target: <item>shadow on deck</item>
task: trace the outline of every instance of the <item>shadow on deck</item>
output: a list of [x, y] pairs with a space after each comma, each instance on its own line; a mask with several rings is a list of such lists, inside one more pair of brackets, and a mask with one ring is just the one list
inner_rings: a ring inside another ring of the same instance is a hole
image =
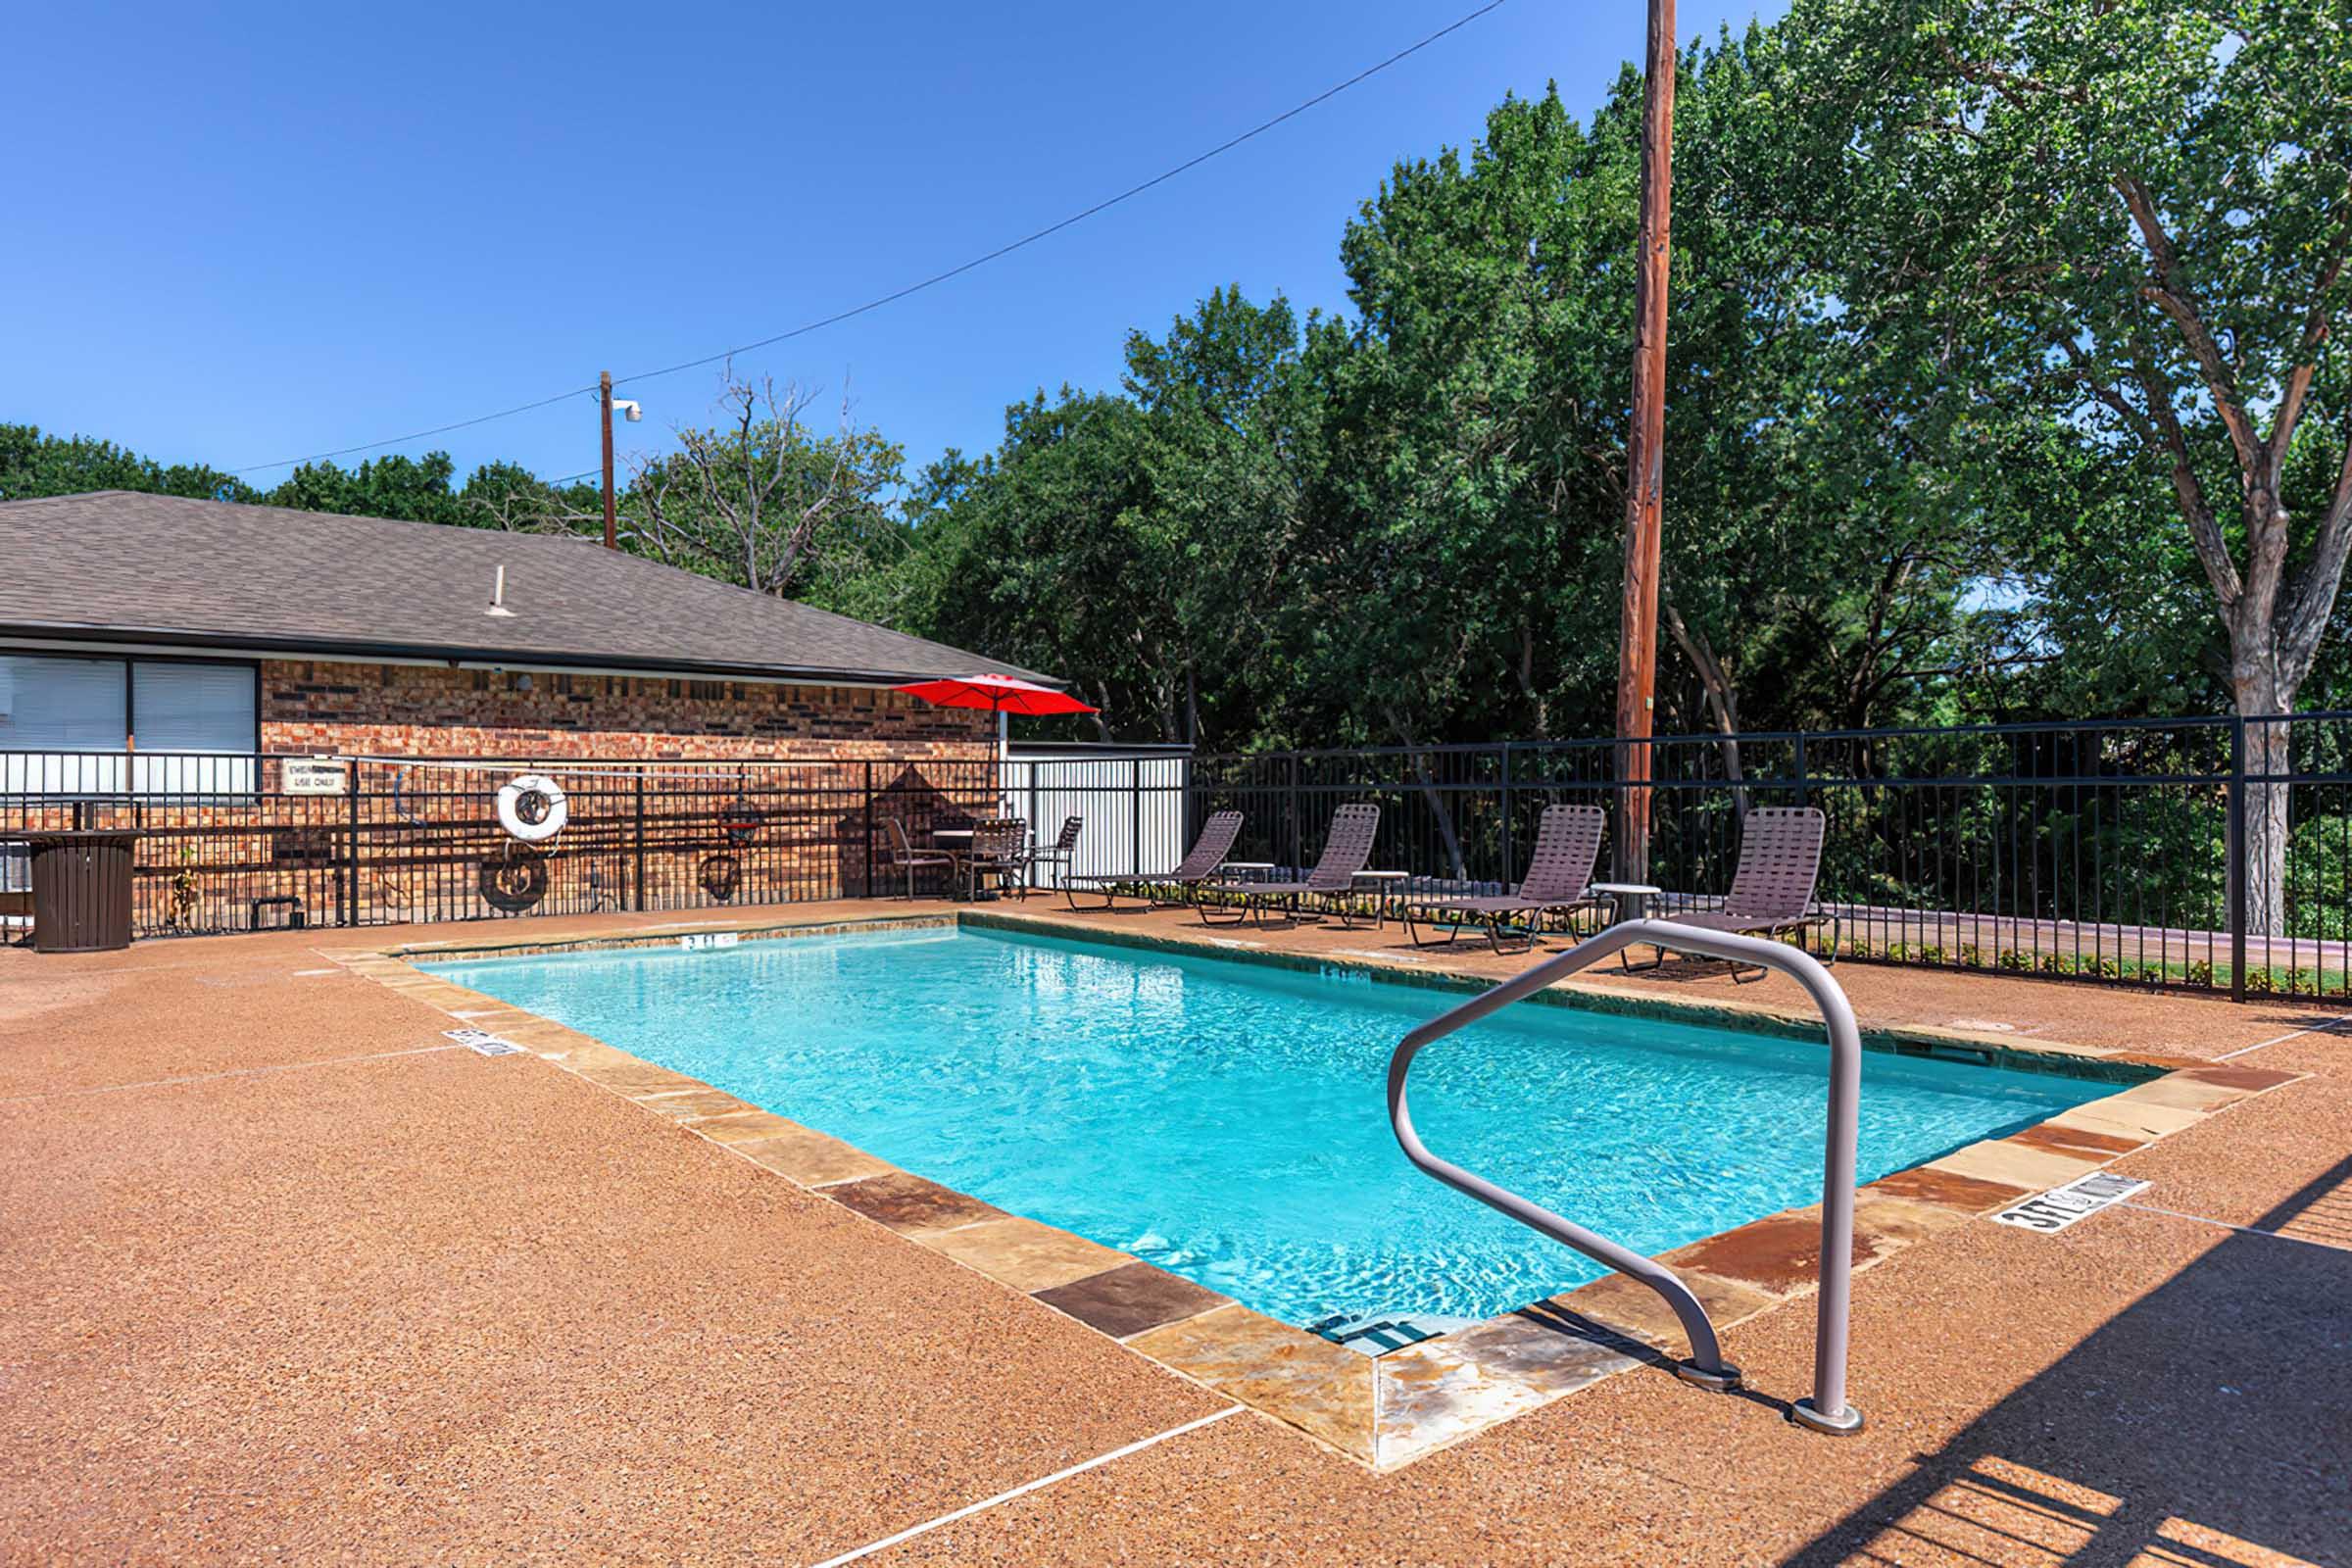
[[2072, 1568], [2141, 1568], [2352, 1561], [2352, 1250], [2317, 1238], [2314, 1219], [2340, 1212], [2352, 1170], [2349, 1157], [2262, 1217], [2257, 1228], [2315, 1236], [2310, 1242], [2237, 1232], [2113, 1320], [1934, 1454], [1917, 1456], [1918, 1470], [1786, 1559], [1790, 1568], [1855, 1563], [2065, 1564]]

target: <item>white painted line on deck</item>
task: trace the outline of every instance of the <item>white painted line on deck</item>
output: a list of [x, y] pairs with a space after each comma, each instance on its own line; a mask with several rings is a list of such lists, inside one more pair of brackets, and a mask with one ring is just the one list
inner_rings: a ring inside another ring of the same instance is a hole
[[2184, 1220], [2221, 1229], [2297, 1243], [2301, 1245], [2328, 1248], [2329, 1244], [2294, 1236], [2281, 1232], [2247, 1226], [2132, 1201], [2127, 1200], [2112, 1205]]
[[0, 1099], [0, 1104], [11, 1104], [54, 1098], [68, 1098], [121, 1092], [155, 1087], [167, 1087], [228, 1078], [271, 1074], [314, 1067], [377, 1060], [465, 1049], [455, 1043], [394, 1051], [197, 1074], [16, 1096]]
[[328, 967], [300, 970], [292, 972], [293, 977], [311, 977], [335, 975], [344, 972], [338, 967]]
[[2294, 1030], [2249, 1046], [2224, 1054], [2214, 1059], [2218, 1061], [2226, 1060], [2292, 1039], [2314, 1033], [2330, 1032], [2337, 1026], [2352, 1020], [2352, 1013], [2327, 1020], [2323, 1023]]
[[1197, 1430], [1242, 1411], [1249, 1407], [1235, 1403], [1213, 1413], [1102, 1454], [1095, 1457], [812, 1565], [812, 1568], [838, 1568], [1077, 1475]]

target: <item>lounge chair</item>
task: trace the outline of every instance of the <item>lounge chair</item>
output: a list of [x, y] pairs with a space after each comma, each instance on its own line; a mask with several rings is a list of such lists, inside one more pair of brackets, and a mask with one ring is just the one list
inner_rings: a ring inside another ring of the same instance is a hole
[[[1538, 923], [1550, 914], [1573, 918], [1577, 912], [1609, 904], [1590, 890], [1605, 827], [1605, 811], [1598, 806], [1558, 804], [1544, 809], [1524, 880], [1510, 894], [1495, 896], [1453, 896], [1408, 900], [1401, 912], [1409, 936], [1416, 946], [1450, 945], [1465, 927], [1484, 927], [1490, 947], [1496, 953], [1531, 951], [1536, 943]], [[1421, 923], [1446, 926], [1448, 933], [1443, 944], [1422, 941], [1417, 928]], [[1504, 930], [1515, 926], [1521, 940], [1515, 948], [1504, 945]]]
[[[1741, 831], [1740, 850], [1731, 888], [1718, 910], [1657, 910], [1672, 922], [1705, 930], [1781, 937], [1828, 924], [1831, 933], [1824, 961], [1835, 961], [1839, 923], [1835, 915], [1824, 915], [1812, 905], [1827, 825], [1824, 813], [1816, 808], [1758, 808], [1748, 810]], [[1740, 984], [1765, 974], [1766, 970], [1734, 963], [1733, 978]], [[1660, 950], [1648, 969], [1664, 963], [1666, 950]]]
[[[1063, 875], [1060, 884], [1071, 908], [1084, 909], [1076, 895], [1082, 890], [1102, 899], [1101, 909], [1114, 909], [1120, 888], [1173, 886], [1189, 892], [1215, 877], [1230, 854], [1243, 824], [1244, 812], [1224, 809], [1208, 816], [1191, 851], [1174, 870], [1155, 873], [1129, 873], [1102, 875]], [[1129, 895], [1149, 903], [1148, 894]]]
[[[1055, 887], [1068, 875], [1074, 860], [1074, 853], [1082, 832], [1084, 820], [1082, 816], [1072, 815], [1065, 818], [1058, 836], [1052, 845], [1027, 848], [1021, 853], [1025, 872], [1039, 866], [1054, 866]], [[1025, 900], [1032, 884], [1025, 873], [1020, 886], [1020, 896]]]
[[945, 852], [919, 851], [911, 844], [905, 822], [894, 816], [885, 818], [889, 841], [885, 848], [884, 870], [894, 873], [903, 872], [906, 878], [906, 896], [910, 901], [914, 896], [914, 879], [918, 870], [945, 869], [953, 883], [956, 869], [955, 858]]
[[[1371, 854], [1380, 816], [1380, 808], [1366, 803], [1341, 806], [1334, 812], [1325, 845], [1313, 870], [1303, 879], [1288, 881], [1225, 881], [1204, 883], [1199, 888], [1200, 916], [1203, 924], [1238, 924], [1252, 917], [1262, 925], [1269, 909], [1280, 909], [1287, 918], [1298, 919], [1307, 898], [1330, 900], [1348, 897]], [[1229, 906], [1213, 907], [1204, 901], [1210, 896], [1234, 901]]]

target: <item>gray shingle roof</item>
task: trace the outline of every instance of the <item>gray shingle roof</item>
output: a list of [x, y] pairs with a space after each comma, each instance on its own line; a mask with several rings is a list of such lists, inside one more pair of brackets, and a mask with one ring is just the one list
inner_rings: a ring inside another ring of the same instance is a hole
[[[570, 537], [521, 534], [115, 491], [0, 503], [0, 633], [56, 637], [129, 638], [323, 655], [492, 660], [687, 673], [898, 679], [993, 671], [1049, 680], [1014, 665], [786, 600], [746, 591]], [[487, 614], [496, 567], [505, 565], [507, 616]]]

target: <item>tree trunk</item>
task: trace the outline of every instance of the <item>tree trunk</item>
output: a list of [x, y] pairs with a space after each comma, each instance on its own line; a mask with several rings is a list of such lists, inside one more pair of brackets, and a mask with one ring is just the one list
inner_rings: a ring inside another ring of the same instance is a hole
[[1112, 742], [1113, 736], [1111, 728], [1107, 722], [1107, 715], [1111, 708], [1110, 697], [1105, 683], [1098, 679], [1096, 690], [1096, 711], [1091, 715], [1091, 720], [1097, 730], [1099, 741], [1105, 744]]
[[1532, 623], [1522, 624], [1520, 651], [1513, 673], [1531, 712], [1532, 739], [1549, 739], [1547, 699], [1538, 690], [1535, 680], [1535, 632]]
[[2233, 636], [2232, 686], [2236, 712], [2245, 719], [2243, 766], [2249, 781], [2244, 786], [2244, 835], [2238, 871], [2245, 879], [2245, 917], [2248, 936], [2275, 937], [2287, 935], [2286, 896], [2291, 786], [2283, 780], [2290, 770], [2291, 724], [2250, 721], [2291, 713], [2295, 691], [2276, 679], [2275, 658], [2264, 629], [2251, 629], [2252, 637]]
[[1416, 743], [1395, 710], [1391, 710], [1389, 715], [1392, 728], [1402, 744], [1408, 748], [1409, 762], [1422, 794], [1435, 821], [1448, 859], [1451, 876], [1458, 881], [1466, 878], [1466, 864], [1455, 826], [1443, 795], [1432, 778]]
[[1736, 818], [1743, 823], [1748, 810], [1748, 794], [1743, 785], [1743, 772], [1738, 732], [1737, 698], [1728, 674], [1705, 638], [1690, 629], [1670, 599], [1662, 603], [1662, 616], [1671, 636], [1698, 674], [1711, 719], [1722, 739], [1719, 745], [1727, 779], [1732, 788]]

